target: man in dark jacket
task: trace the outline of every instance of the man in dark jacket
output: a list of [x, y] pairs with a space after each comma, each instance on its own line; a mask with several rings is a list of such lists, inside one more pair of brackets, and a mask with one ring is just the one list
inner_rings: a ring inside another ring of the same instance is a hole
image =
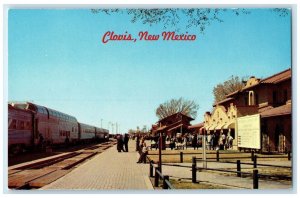
[[117, 138], [117, 148], [118, 152], [124, 151], [123, 146], [123, 137], [120, 135], [118, 135]]
[[129, 139], [128, 134], [125, 134], [124, 140], [123, 144], [124, 143], [125, 152], [128, 152], [128, 143]]

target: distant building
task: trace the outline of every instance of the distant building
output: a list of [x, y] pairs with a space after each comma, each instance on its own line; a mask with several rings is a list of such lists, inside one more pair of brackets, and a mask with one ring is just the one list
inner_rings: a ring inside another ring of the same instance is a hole
[[190, 132], [189, 127], [190, 126], [191, 126], [190, 122], [195, 119], [190, 117], [179, 112], [166, 117], [158, 121], [156, 125], [152, 125], [152, 130], [151, 128], [152, 135], [156, 135], [158, 132], [162, 132], [166, 135], [171, 136], [173, 136], [177, 134], [184, 134]]
[[189, 126], [188, 129], [189, 129], [191, 133], [196, 134], [200, 134], [198, 133], [202, 134], [203, 132], [204, 123], [202, 122], [200, 123], [199, 123]]
[[238, 143], [237, 118], [243, 117], [249, 115], [260, 114], [261, 151], [272, 151], [283, 152], [291, 150], [292, 133], [291, 126], [291, 69], [286, 70], [261, 80], [254, 77], [250, 77], [245, 86], [240, 90], [234, 92], [227, 95], [225, 99], [213, 105], [214, 108], [212, 112], [206, 112], [204, 115], [204, 128], [209, 133], [213, 133], [219, 136], [222, 134], [230, 135], [234, 138], [233, 145], [234, 150], [238, 148]]

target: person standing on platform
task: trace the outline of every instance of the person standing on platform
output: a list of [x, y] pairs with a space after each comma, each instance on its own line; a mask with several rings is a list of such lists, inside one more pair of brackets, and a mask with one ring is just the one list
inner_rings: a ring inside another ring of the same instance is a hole
[[192, 146], [194, 149], [195, 150], [197, 146], [197, 151], [198, 149], [197, 140], [197, 136], [195, 133], [193, 136], [192, 142]]
[[210, 150], [211, 150], [211, 135], [209, 132], [206, 138], [207, 142], [206, 140], [207, 144], [207, 149]]
[[145, 142], [143, 142], [142, 146], [142, 150], [140, 154], [139, 161], [138, 159], [137, 163], [146, 163], [146, 159], [148, 152], [149, 148], [147, 146]]
[[123, 144], [123, 137], [120, 135], [118, 135], [117, 138], [117, 148], [118, 152], [124, 151]]
[[125, 134], [124, 141], [124, 148], [125, 152], [128, 152], [128, 143], [129, 139], [128, 134]]
[[139, 134], [137, 134], [136, 139], [136, 151], [139, 151], [140, 143], [140, 139]]

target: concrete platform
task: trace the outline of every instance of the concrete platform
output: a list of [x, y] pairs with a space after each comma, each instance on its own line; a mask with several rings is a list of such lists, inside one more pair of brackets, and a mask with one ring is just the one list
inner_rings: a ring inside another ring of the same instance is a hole
[[135, 141], [131, 140], [129, 142], [129, 152], [120, 152], [122, 153], [117, 152], [116, 145], [110, 148], [81, 165], [70, 173], [50, 184], [40, 189], [44, 190], [148, 190], [153, 188], [148, 176], [149, 172], [149, 164], [137, 164], [138, 156], [137, 152], [135, 150]]

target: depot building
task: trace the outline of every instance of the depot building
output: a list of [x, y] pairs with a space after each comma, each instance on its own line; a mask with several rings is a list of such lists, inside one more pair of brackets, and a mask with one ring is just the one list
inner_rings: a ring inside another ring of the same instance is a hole
[[221, 134], [230, 135], [234, 138], [233, 143], [233, 149], [253, 149], [265, 152], [284, 152], [291, 151], [292, 147], [292, 132], [291, 111], [292, 107], [291, 94], [291, 69], [288, 69], [263, 79], [259, 79], [253, 76], [248, 80], [243, 88], [227, 95], [225, 99], [213, 105], [213, 111], [204, 113], [204, 125], [202, 129], [208, 134], [214, 133], [219, 138]]

